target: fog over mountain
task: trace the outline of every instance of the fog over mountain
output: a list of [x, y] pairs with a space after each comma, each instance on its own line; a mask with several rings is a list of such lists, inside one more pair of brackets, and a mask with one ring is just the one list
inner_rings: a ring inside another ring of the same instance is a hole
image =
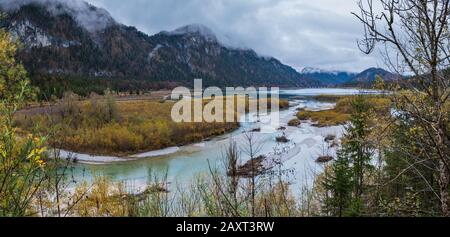
[[172, 31], [184, 25], [204, 25], [213, 30], [218, 40], [225, 46], [243, 49], [253, 49], [260, 55], [274, 57], [300, 71], [305, 67], [321, 68], [331, 70], [358, 72], [370, 67], [383, 67], [384, 63], [378, 59], [376, 54], [368, 56], [360, 52], [356, 46], [356, 42], [363, 34], [361, 25], [349, 12], [358, 10], [353, 1], [318, 0], [314, 1], [304, 0], [281, 0], [273, 1], [265, 0], [259, 1], [251, 0], [247, 1], [235, 0], [190, 0], [186, 1], [170, 0], [131, 0], [127, 1], [117, 0], [86, 0], [100, 9], [99, 11], [84, 11], [91, 6], [80, 0], [0, 0], [0, 5], [9, 9], [13, 9], [31, 2], [41, 2], [52, 8], [55, 13], [61, 11], [61, 7], [69, 10], [79, 23], [91, 31], [102, 29], [113, 22], [113, 18], [124, 24], [134, 26], [138, 29], [150, 35], [156, 34], [162, 31]]
[[[301, 87], [318, 86], [316, 81], [303, 78], [296, 70], [272, 57], [263, 57], [251, 49], [240, 49], [227, 46], [218, 38], [213, 30], [201, 24], [180, 25], [176, 30], [165, 30], [153, 35], [148, 35], [131, 26], [119, 23], [110, 17], [105, 10], [87, 4], [73, 5], [58, 1], [25, 1], [20, 4], [12, 3], [1, 6], [8, 14], [1, 24], [10, 31], [13, 37], [20, 40], [24, 46], [18, 53], [18, 59], [22, 61], [32, 78], [32, 82], [48, 94], [55, 88], [55, 82], [60, 84], [61, 91], [69, 89], [84, 94], [90, 88], [101, 92], [106, 86], [118, 90], [139, 90], [166, 88], [172, 88], [179, 85], [192, 86], [193, 78], [202, 78], [205, 85], [226, 86], [264, 86]], [[100, 23], [85, 20], [100, 14], [105, 21]]]
[[84, 1], [76, 0], [0, 0], [0, 7], [8, 11], [12, 11], [17, 10], [22, 6], [27, 5], [31, 3], [37, 3], [45, 5], [46, 7], [52, 14], [57, 15], [64, 13], [69, 13], [78, 23], [89, 31], [93, 32], [105, 29], [107, 27], [115, 23], [114, 19], [110, 15], [107, 11], [101, 8], [95, 8], [90, 4]]
[[221, 42], [230, 46], [253, 49], [261, 55], [272, 56], [300, 71], [305, 67], [311, 67], [343, 71], [359, 72], [371, 67], [385, 67], [384, 63], [377, 54], [367, 56], [358, 50], [356, 42], [363, 34], [363, 28], [356, 18], [351, 15], [351, 11], [359, 12], [354, 0], [339, 1], [335, 0], [205, 0], [127, 0], [88, 0], [88, 1], [109, 11], [115, 19], [122, 23], [135, 26], [140, 30], [152, 35], [165, 30], [174, 30], [181, 26], [189, 24], [202, 24], [213, 30]]
[[[24, 46], [19, 52], [18, 56], [32, 76], [32, 82], [51, 94], [57, 77], [61, 90], [83, 85], [77, 89], [83, 93], [88, 91], [87, 86], [99, 91], [106, 87], [111, 87], [121, 90], [172, 88], [178, 85], [191, 85], [194, 78], [204, 78], [205, 85], [226, 86], [268, 86], [291, 87], [333, 87], [349, 84], [370, 86], [376, 75], [390, 75], [382, 69], [369, 70], [360, 76], [345, 69], [333, 70], [321, 67], [306, 67], [315, 62], [312, 60], [300, 66], [294, 67], [275, 56], [264, 56], [266, 51], [257, 48], [245, 47], [230, 43], [220, 33], [204, 24], [182, 24], [174, 28], [166, 28], [154, 34], [147, 34], [137, 28], [112, 17], [107, 10], [79, 0], [70, 1], [56, 0], [22, 0], [18, 1], [0, 0], [0, 7], [8, 13], [1, 24], [8, 29], [13, 37], [20, 40]], [[331, 56], [327, 54], [321, 55], [308, 55], [326, 62]], [[349, 61], [348, 55], [340, 55], [340, 62]]]

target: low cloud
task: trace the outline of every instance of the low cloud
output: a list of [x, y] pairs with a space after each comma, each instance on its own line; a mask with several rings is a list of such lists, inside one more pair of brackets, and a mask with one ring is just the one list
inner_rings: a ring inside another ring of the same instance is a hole
[[189, 24], [202, 24], [213, 30], [219, 40], [228, 46], [253, 49], [260, 55], [275, 57], [299, 70], [305, 67], [314, 67], [333, 70], [361, 71], [369, 67], [384, 66], [382, 62], [377, 59], [379, 55], [365, 55], [358, 50], [356, 42], [362, 35], [362, 26], [349, 12], [358, 10], [356, 0], [339, 1], [335, 0], [215, 0], [103, 0], [86, 0], [90, 3], [108, 10], [90, 11], [90, 5], [78, 0], [0, 0], [1, 7], [16, 8], [28, 2], [40, 2], [53, 7], [53, 11], [58, 12], [58, 4], [68, 8], [80, 24], [92, 31], [104, 28], [113, 21], [108, 12], [119, 22], [128, 25], [134, 26], [150, 35], [165, 31], [170, 31]]
[[18, 9], [22, 6], [32, 3], [37, 3], [43, 5], [45, 5], [47, 9], [49, 9], [51, 13], [56, 15], [67, 12], [74, 17], [79, 24], [91, 32], [103, 29], [114, 22], [113, 18], [109, 14], [106, 10], [100, 8], [95, 10], [89, 3], [79, 0], [0, 0], [0, 6], [4, 9], [9, 11]]
[[139, 29], [149, 34], [154, 34], [164, 30], [172, 30], [186, 24], [202, 24], [212, 29], [221, 41], [231, 46], [254, 49], [258, 54], [275, 57], [299, 70], [304, 67], [316, 67], [326, 69], [335, 69], [353, 71], [360, 71], [370, 67], [384, 65], [373, 55], [369, 56], [365, 55], [358, 50], [356, 42], [362, 35], [362, 27], [359, 23], [349, 12], [357, 10], [356, 0], [337, 1], [333, 0], [245, 0], [184, 0], [131, 0], [127, 1], [117, 0], [88, 0], [92, 3], [105, 8], [120, 22], [135, 26]]

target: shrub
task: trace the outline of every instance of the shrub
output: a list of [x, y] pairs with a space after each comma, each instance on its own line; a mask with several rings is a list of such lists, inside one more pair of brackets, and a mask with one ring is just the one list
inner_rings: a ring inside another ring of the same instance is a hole
[[285, 143], [289, 142], [289, 140], [286, 136], [282, 135], [284, 136], [280, 136], [276, 138], [276, 141], [280, 143]]
[[350, 114], [340, 113], [333, 109], [334, 110], [316, 111], [304, 111], [297, 113], [297, 115], [298, 119], [303, 120], [311, 120], [312, 122], [316, 122], [319, 127], [331, 126], [342, 125], [346, 123], [349, 120]]
[[300, 125], [301, 125], [301, 121], [298, 119], [293, 119], [288, 122], [288, 126], [297, 127]]

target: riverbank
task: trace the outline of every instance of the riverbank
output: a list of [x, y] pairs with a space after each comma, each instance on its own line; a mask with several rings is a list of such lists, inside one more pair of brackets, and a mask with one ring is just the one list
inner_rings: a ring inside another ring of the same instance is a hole
[[[239, 128], [231, 132], [206, 139], [199, 143], [194, 143], [147, 152], [119, 157], [120, 156], [99, 156], [74, 153], [62, 153], [62, 158], [70, 158], [77, 157], [76, 161], [79, 163], [93, 165], [100, 164], [104, 165], [118, 163], [124, 164], [128, 162], [135, 163], [148, 158], [156, 158], [173, 159], [173, 157], [182, 157], [190, 153], [194, 154], [204, 152], [208, 153], [207, 157], [212, 158], [220, 157], [222, 152], [226, 147], [229, 140], [232, 139], [238, 141], [241, 145], [245, 144], [245, 133], [254, 133], [258, 138], [259, 142], [264, 143], [264, 148], [260, 150], [268, 157], [273, 156], [273, 147], [282, 145], [286, 151], [286, 159], [292, 158], [301, 150], [311, 149], [318, 145], [323, 143], [324, 139], [330, 134], [334, 135], [339, 134], [340, 127], [338, 126], [327, 128], [314, 128], [314, 122], [305, 121], [297, 126], [288, 126], [288, 122], [294, 117], [298, 108], [306, 108], [312, 111], [330, 110], [334, 108], [334, 104], [321, 102], [298, 100], [291, 100], [289, 109], [280, 111], [280, 127], [274, 127], [272, 133], [261, 132], [262, 123], [256, 119], [249, 118], [245, 119], [245, 117], [252, 117], [253, 113], [242, 116], [239, 122]], [[290, 141], [283, 144], [277, 142], [276, 138], [284, 134]], [[315, 154], [313, 158], [317, 158], [321, 154]], [[248, 158], [243, 157], [243, 162]]]
[[60, 159], [69, 160], [75, 163], [92, 164], [92, 165], [99, 164], [107, 164], [123, 162], [131, 161], [139, 159], [149, 158], [156, 157], [173, 154], [177, 153], [181, 149], [178, 147], [171, 147], [163, 149], [132, 155], [126, 157], [110, 156], [99, 156], [87, 154], [78, 153], [64, 150], [58, 150], [49, 153], [49, 157], [57, 157]]
[[[168, 100], [145, 99], [148, 97], [132, 98], [116, 101], [116, 97], [92, 95], [89, 99], [82, 99], [73, 94], [69, 94], [56, 104], [50, 107], [36, 108], [18, 113], [15, 117], [15, 124], [23, 134], [38, 132], [45, 134], [51, 134], [47, 146], [78, 153], [109, 157], [128, 157], [138, 154], [200, 142], [206, 139], [234, 131], [239, 127], [239, 122], [187, 123], [177, 123], [172, 120], [171, 115], [172, 108], [176, 102]], [[106, 158], [102, 160], [115, 160]]]
[[[316, 111], [299, 108], [296, 116], [299, 121], [312, 121], [316, 126], [321, 127], [344, 125], [349, 122], [352, 113], [354, 112], [352, 108], [352, 104], [355, 98], [355, 95], [321, 95], [312, 97], [316, 100], [326, 102], [335, 103], [336, 105], [332, 108], [324, 110]], [[374, 113], [381, 115], [389, 113], [392, 105], [392, 101], [390, 97], [383, 95], [376, 95], [370, 94], [365, 96], [367, 102], [370, 107], [374, 108]]]
[[[305, 187], [312, 187], [315, 181], [315, 177], [323, 171], [323, 164], [317, 163], [317, 159], [322, 156], [330, 156], [334, 157], [344, 130], [344, 126], [316, 127], [312, 121], [304, 121], [298, 126], [288, 126], [288, 122], [295, 118], [298, 109], [305, 109], [309, 111], [319, 111], [332, 109], [336, 106], [335, 102], [328, 102], [317, 100], [314, 96], [331, 94], [346, 95], [358, 94], [358, 90], [339, 89], [306, 89], [304, 90], [293, 90], [281, 92], [279, 97], [289, 101], [289, 108], [279, 111], [280, 125], [272, 128], [273, 132], [265, 133], [260, 130], [264, 125], [256, 119], [244, 120], [239, 120], [239, 128], [226, 134], [216, 136], [198, 143], [194, 143], [178, 147], [178, 152], [146, 158], [135, 158], [124, 161], [95, 163], [91, 160], [87, 163], [79, 162], [70, 164], [70, 177], [76, 182], [94, 183], [97, 177], [105, 177], [113, 182], [124, 183], [130, 186], [134, 190], [141, 190], [146, 187], [150, 178], [155, 176], [162, 177], [167, 177], [171, 190], [188, 187], [196, 177], [203, 176], [210, 174], [210, 168], [223, 169], [225, 152], [231, 141], [236, 142], [240, 151], [239, 164], [244, 164], [250, 159], [246, 151], [246, 132], [252, 132], [258, 147], [258, 156], [263, 155], [268, 158], [267, 163], [275, 159], [282, 162], [283, 169], [289, 172], [289, 176], [286, 181], [297, 191]], [[290, 141], [287, 143], [278, 143], [276, 137], [284, 136]], [[334, 141], [329, 141], [328, 137], [335, 137]]]

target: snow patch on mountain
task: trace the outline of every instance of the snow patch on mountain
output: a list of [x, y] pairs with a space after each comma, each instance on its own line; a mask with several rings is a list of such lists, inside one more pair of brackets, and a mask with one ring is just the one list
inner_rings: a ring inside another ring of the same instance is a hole
[[317, 68], [309, 67], [305, 67], [301, 72], [301, 74], [327, 74], [336, 75], [346, 73], [344, 74], [352, 75], [356, 73], [347, 72], [343, 71], [331, 70], [326, 70]]
[[74, 46], [78, 46], [82, 44], [77, 41], [72, 40], [68, 40], [52, 36], [40, 28], [36, 26], [28, 20], [24, 20], [22, 21], [16, 21], [12, 22], [10, 27], [11, 37], [15, 40], [19, 40], [28, 48], [42, 48], [52, 46], [67, 48]]
[[35, 47], [44, 47], [51, 46], [53, 41], [52, 37], [45, 33], [44, 31], [37, 27], [27, 20], [22, 22], [13, 22], [12, 25], [11, 35], [14, 40], [21, 39], [25, 45], [30, 48]]

